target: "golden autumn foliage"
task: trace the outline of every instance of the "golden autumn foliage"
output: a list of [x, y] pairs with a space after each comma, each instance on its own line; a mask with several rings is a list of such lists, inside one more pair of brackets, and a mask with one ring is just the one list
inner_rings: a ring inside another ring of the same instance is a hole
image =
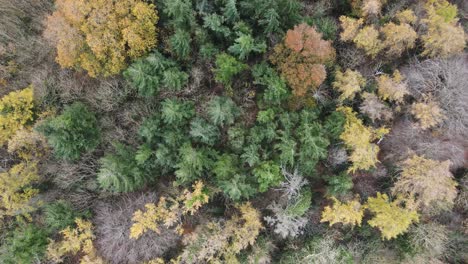
[[359, 92], [363, 86], [365, 86], [366, 82], [365, 78], [357, 71], [354, 71], [348, 68], [343, 74], [340, 70], [336, 72], [335, 80], [332, 87], [341, 92], [339, 99], [342, 101], [346, 99], [354, 99], [355, 94]]
[[413, 11], [410, 9], [406, 9], [399, 12], [395, 15], [396, 18], [400, 23], [413, 24], [417, 21], [417, 18]]
[[29, 213], [35, 210], [32, 198], [40, 192], [36, 189], [31, 187], [31, 185], [39, 180], [38, 170], [36, 162], [23, 162], [13, 166], [8, 172], [0, 173], [0, 219], [6, 216], [17, 216], [21, 215], [29, 218]]
[[358, 19], [353, 18], [345, 16], [340, 16], [339, 19], [343, 31], [340, 33], [340, 37], [342, 41], [351, 41], [355, 38], [358, 33], [361, 26], [363, 25], [364, 21], [362, 18]]
[[360, 30], [353, 40], [354, 44], [355, 42], [356, 47], [363, 49], [367, 55], [373, 58], [375, 58], [378, 53], [384, 48], [384, 46], [382, 42], [379, 38], [379, 32], [373, 25], [371, 26], [366, 26]]
[[57, 61], [62, 67], [86, 70], [90, 76], [95, 77], [99, 75], [107, 76], [117, 74], [126, 67], [129, 59], [134, 59], [143, 55], [156, 45], [157, 30], [156, 26], [158, 18], [154, 5], [148, 4], [141, 0], [124, 0], [120, 1], [106, 0], [56, 0], [56, 10], [47, 20], [46, 36], [56, 43], [57, 49]]
[[77, 218], [75, 220], [76, 228], [68, 227], [60, 232], [63, 237], [63, 241], [57, 242], [51, 240], [47, 249], [47, 258], [56, 262], [63, 262], [63, 257], [67, 254], [76, 254], [82, 251], [83, 255], [81, 258], [80, 264], [103, 264], [104, 262], [97, 254], [96, 250], [93, 245], [93, 241], [95, 237], [92, 230], [93, 227], [91, 222]]
[[195, 213], [205, 204], [210, 200], [202, 181], [198, 181], [193, 184], [193, 191], [184, 190], [181, 196], [175, 199], [173, 198], [161, 197], [158, 204], [149, 203], [145, 205], [146, 212], [139, 210], [135, 211], [132, 219], [134, 223], [132, 225], [130, 229], [130, 238], [137, 239], [147, 231], [151, 230], [159, 234], [160, 232], [160, 226], [163, 225], [167, 228], [170, 228], [176, 225], [175, 229], [182, 233], [183, 230], [180, 222], [182, 216], [189, 214], [193, 215]]
[[402, 23], [398, 25], [390, 22], [381, 27], [381, 31], [384, 37], [383, 45], [387, 50], [387, 54], [390, 56], [400, 56], [405, 50], [413, 48], [415, 46], [415, 42], [418, 37], [417, 33], [410, 25], [406, 23]]
[[439, 106], [434, 100], [429, 99], [424, 102], [413, 103], [411, 107], [411, 112], [414, 117], [419, 120], [419, 125], [423, 130], [434, 127], [438, 125], [443, 121], [444, 117], [443, 111]]
[[361, 14], [366, 17], [369, 16], [373, 15], [374, 16], [379, 15], [381, 11], [383, 4], [387, 1], [375, 0], [362, 0], [361, 9]]
[[48, 151], [48, 147], [46, 139], [42, 135], [35, 131], [26, 129], [20, 129], [8, 142], [8, 152], [12, 154], [16, 154], [20, 158], [24, 160], [36, 160], [44, 156]]
[[160, 232], [159, 226], [161, 222], [167, 227], [171, 227], [177, 222], [178, 214], [178, 203], [172, 200], [170, 205], [165, 197], [161, 197], [157, 205], [152, 203], [146, 204], [145, 207], [146, 211], [137, 210], [134, 214], [132, 220], [134, 222], [130, 229], [130, 238], [134, 239], [138, 239], [142, 235], [149, 230], [151, 230], [159, 234]]
[[331, 200], [334, 202], [332, 206], [326, 206], [322, 212], [321, 222], [329, 222], [330, 227], [331, 226], [337, 223], [341, 223], [345, 225], [355, 226], [356, 225], [360, 226], [364, 215], [364, 208], [359, 201], [359, 196], [354, 199], [343, 203], [334, 197], [331, 197]]
[[204, 204], [208, 203], [209, 199], [209, 197], [204, 189], [204, 185], [202, 181], [196, 181], [192, 186], [194, 191], [190, 192], [189, 190], [184, 190], [183, 196], [182, 201], [183, 199], [183, 206], [184, 214], [190, 213], [192, 215], [200, 209]]
[[0, 146], [5, 144], [16, 132], [26, 127], [28, 123], [33, 120], [33, 89], [31, 86], [21, 90], [12, 92], [1, 98], [0, 103]]
[[425, 6], [425, 10], [427, 14], [427, 18], [423, 20], [427, 27], [427, 32], [422, 37], [424, 48], [423, 55], [430, 57], [446, 57], [463, 52], [466, 44], [466, 37], [462, 26], [458, 24], [457, 13], [457, 7], [444, 0], [427, 0]]
[[386, 194], [377, 193], [377, 197], [369, 197], [365, 206], [375, 216], [367, 222], [370, 226], [378, 228], [381, 232], [382, 238], [388, 240], [394, 238], [407, 231], [410, 225], [419, 221], [419, 216], [416, 210], [413, 208], [412, 201], [408, 199], [404, 199], [400, 197], [391, 202]]
[[350, 107], [340, 107], [336, 110], [345, 114], [346, 120], [343, 133], [339, 136], [344, 142], [347, 148], [352, 152], [349, 158], [349, 160], [353, 163], [348, 172], [354, 172], [357, 170], [367, 170], [375, 166], [379, 162], [377, 156], [380, 149], [377, 144], [371, 143], [373, 141], [381, 137], [389, 132], [389, 130], [385, 128], [375, 129], [364, 126], [362, 120], [358, 119], [356, 115]]
[[442, 162], [425, 158], [420, 156], [415, 155], [403, 162], [403, 169], [392, 190], [395, 194], [403, 194], [416, 197], [417, 204], [433, 211], [437, 211], [440, 209], [448, 209], [452, 208], [455, 199], [457, 195], [456, 182], [450, 170], [451, 161], [446, 161]]
[[288, 31], [285, 38], [284, 43], [279, 44], [274, 48], [274, 52], [270, 58], [273, 64], [277, 66], [282, 75], [287, 81], [296, 96], [301, 96], [306, 95], [307, 91], [316, 89], [326, 79], [326, 70], [324, 64], [333, 61], [335, 57], [335, 51], [331, 44], [331, 41], [326, 41], [322, 39], [322, 34], [317, 32], [315, 28], [303, 23], [294, 27], [294, 29]]
[[249, 202], [235, 206], [241, 214], [235, 214], [231, 219], [227, 220], [224, 224], [219, 222], [210, 222], [201, 226], [194, 232], [185, 237], [184, 242], [187, 246], [181, 256], [182, 263], [239, 263], [236, 256], [241, 251], [254, 244], [263, 226], [261, 220], [261, 215]]
[[398, 103], [402, 103], [405, 95], [409, 94], [407, 86], [403, 79], [403, 77], [398, 70], [395, 70], [392, 77], [385, 74], [381, 75], [377, 78], [378, 88], [378, 94], [381, 99], [394, 101]]

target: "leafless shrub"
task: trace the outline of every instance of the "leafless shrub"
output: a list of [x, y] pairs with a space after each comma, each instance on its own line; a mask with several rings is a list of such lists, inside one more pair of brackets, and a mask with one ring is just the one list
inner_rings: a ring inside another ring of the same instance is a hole
[[282, 173], [285, 179], [285, 181], [281, 184], [279, 189], [283, 194], [283, 195], [287, 196], [288, 200], [292, 200], [294, 199], [299, 195], [302, 188], [303, 187], [308, 184], [308, 182], [304, 177], [300, 175], [297, 169], [295, 169], [293, 173], [287, 171], [286, 168], [282, 167]]
[[371, 93], [364, 93], [363, 96], [364, 100], [361, 105], [360, 107], [360, 111], [368, 116], [373, 120], [371, 121], [382, 120], [390, 120], [392, 117], [392, 112], [390, 108], [384, 104], [383, 103], [375, 94]]
[[435, 133], [431, 133], [430, 131], [422, 131], [418, 126], [407, 119], [402, 119], [395, 123], [390, 132], [381, 143], [381, 147], [384, 160], [396, 163], [408, 158], [409, 154], [414, 153], [421, 156], [422, 155], [428, 158], [441, 161], [450, 160], [452, 163], [452, 169], [463, 167], [465, 163], [464, 139], [453, 137], [448, 137], [434, 136]]
[[305, 227], [308, 222], [307, 216], [299, 216], [293, 215], [288, 212], [288, 208], [283, 205], [274, 202], [266, 208], [273, 212], [273, 216], [267, 216], [263, 218], [270, 226], [274, 226], [274, 232], [284, 238], [290, 237], [294, 238], [302, 233], [302, 229]]
[[85, 182], [91, 179], [94, 179], [98, 165], [96, 158], [90, 154], [87, 154], [78, 161], [73, 163], [61, 160], [53, 161], [44, 164], [43, 169], [43, 174], [51, 178], [54, 183], [58, 188], [68, 190], [80, 185], [86, 185]]
[[310, 205], [310, 201], [304, 200], [312, 197], [303, 194], [304, 188], [309, 182], [301, 176], [296, 169], [293, 173], [288, 172], [285, 168], [282, 168], [282, 172], [286, 180], [281, 185], [279, 189], [282, 193], [282, 197], [287, 199], [279, 199], [279, 201], [274, 201], [267, 207], [274, 215], [264, 217], [265, 221], [271, 226], [274, 227], [274, 232], [283, 238], [290, 237], [295, 237], [301, 234], [303, 229], [308, 222], [308, 218], [305, 213], [308, 209], [302, 207]]
[[332, 167], [336, 167], [347, 162], [348, 159], [347, 150], [341, 147], [334, 147], [329, 150], [328, 155], [327, 161]]
[[154, 259], [162, 256], [177, 245], [179, 237], [174, 231], [162, 228], [160, 235], [153, 232], [148, 232], [136, 240], [129, 238], [129, 231], [132, 224], [132, 217], [134, 212], [138, 209], [143, 209], [146, 203], [157, 202], [157, 196], [154, 192], [145, 194], [134, 194], [125, 196], [114, 202], [110, 200], [105, 202], [99, 203], [96, 207], [96, 216], [94, 222], [96, 226], [96, 245], [100, 254], [111, 263], [140, 263]]
[[416, 226], [413, 226], [409, 232], [411, 243], [419, 249], [429, 254], [434, 257], [442, 255], [446, 249], [446, 245], [448, 241], [448, 231], [446, 227], [442, 225], [433, 222], [431, 223], [423, 223]]
[[443, 128], [452, 135], [462, 136], [466, 139], [468, 128], [468, 89], [466, 84], [468, 83], [468, 57], [467, 54], [449, 59], [428, 60], [421, 62], [414, 62], [407, 67], [403, 69], [403, 73], [405, 74], [410, 90], [415, 98], [421, 100], [425, 96], [432, 95], [444, 111], [446, 117], [443, 124]]
[[0, 47], [7, 48], [6, 52], [0, 52], [0, 79], [7, 80], [9, 89], [15, 89], [22, 88], [28, 85], [32, 77], [35, 73], [35, 69], [44, 59], [50, 55], [51, 48], [47, 42], [42, 39], [41, 34], [43, 23], [43, 18], [52, 7], [52, 1], [26, 0], [0, 0]]
[[366, 62], [366, 56], [364, 52], [353, 45], [349, 44], [342, 44], [342, 46], [338, 48], [337, 49], [338, 60], [337, 61], [339, 62], [343, 69], [354, 69]]

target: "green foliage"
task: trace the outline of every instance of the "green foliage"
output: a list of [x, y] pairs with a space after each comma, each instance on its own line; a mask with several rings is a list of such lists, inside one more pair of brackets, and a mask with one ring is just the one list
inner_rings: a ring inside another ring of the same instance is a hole
[[328, 184], [327, 189], [327, 195], [332, 196], [336, 196], [343, 195], [349, 192], [353, 187], [353, 183], [352, 178], [345, 172], [340, 173], [340, 174], [326, 178], [326, 180]]
[[136, 87], [140, 95], [145, 96], [154, 96], [159, 92], [161, 88], [173, 91], [181, 90], [188, 82], [188, 74], [182, 71], [181, 71], [176, 62], [164, 57], [160, 52], [155, 52], [143, 59], [138, 60], [132, 64], [130, 66], [123, 74], [126, 79], [132, 86]]
[[257, 53], [264, 53], [266, 50], [267, 46], [265, 42], [261, 42], [255, 41], [255, 39], [250, 35], [239, 32], [238, 34], [238, 38], [236, 39], [234, 44], [228, 48], [228, 51], [233, 54], [237, 56], [240, 60], [244, 60], [247, 59], [250, 54], [254, 52]]
[[294, 0], [242, 0], [239, 5], [240, 7], [240, 13], [251, 20], [255, 24], [254, 28], [259, 28], [266, 34], [280, 33], [296, 25], [301, 19], [300, 12], [302, 8], [302, 4], [298, 1]]
[[324, 128], [328, 135], [330, 140], [335, 142], [339, 140], [341, 134], [343, 133], [344, 129], [344, 125], [346, 121], [346, 118], [344, 114], [340, 112], [334, 111], [327, 117], [324, 124]]
[[278, 105], [285, 99], [289, 96], [289, 89], [288, 89], [285, 81], [278, 75], [274, 69], [270, 67], [265, 63], [261, 63], [254, 66], [252, 70], [253, 75], [255, 80], [255, 84], [258, 84], [266, 87], [264, 91], [263, 98], [266, 103], [274, 105]]
[[225, 97], [216, 96], [211, 99], [208, 103], [206, 110], [208, 116], [211, 122], [216, 125], [224, 126], [233, 124], [235, 120], [240, 114], [240, 110], [232, 99]]
[[146, 175], [138, 166], [137, 161], [135, 158], [135, 152], [131, 149], [121, 144], [117, 144], [115, 147], [115, 154], [106, 154], [100, 161], [101, 167], [97, 175], [97, 180], [101, 188], [107, 191], [118, 192], [130, 192], [141, 188], [147, 181]]
[[228, 142], [229, 146], [234, 152], [239, 153], [241, 152], [245, 143], [246, 129], [240, 126], [234, 126], [230, 128], [229, 129], [227, 134], [228, 138]]
[[242, 199], [246, 199], [250, 197], [258, 191], [253, 187], [253, 183], [249, 182], [245, 174], [242, 170], [238, 156], [231, 154], [224, 154], [219, 156], [213, 166], [212, 171], [215, 176], [216, 180], [216, 185], [221, 188], [225, 195], [231, 199], [235, 201]]
[[326, 16], [324, 17], [320, 17], [311, 19], [309, 24], [311, 24], [315, 26], [318, 30], [320, 32], [323, 34], [323, 39], [326, 40], [332, 40], [332, 41], [336, 40], [338, 30], [338, 26], [334, 19], [331, 17]]
[[64, 200], [59, 200], [52, 203], [45, 205], [44, 210], [44, 221], [49, 230], [56, 232], [64, 229], [75, 224], [75, 218], [82, 216], [78, 213], [77, 213], [71, 205], [70, 203]]
[[257, 122], [258, 122], [262, 124], [266, 124], [274, 121], [275, 117], [275, 113], [274, 109], [270, 108], [269, 109], [260, 111], [257, 114]]
[[299, 154], [298, 164], [300, 164], [301, 168], [304, 173], [312, 174], [315, 170], [315, 166], [317, 162], [321, 159], [326, 158], [328, 153], [327, 148], [330, 142], [325, 136], [325, 132], [321, 125], [317, 122], [312, 122], [312, 123], [305, 121], [299, 127], [297, 132], [301, 146]]
[[190, 183], [203, 176], [205, 172], [212, 168], [213, 164], [213, 160], [212, 157], [214, 153], [207, 149], [203, 148], [198, 149], [193, 147], [189, 143], [185, 143], [179, 150], [179, 161], [176, 165], [177, 170], [176, 170], [175, 174], [177, 178], [177, 182], [181, 184]]
[[288, 215], [292, 217], [298, 217], [302, 216], [309, 210], [312, 203], [312, 193], [309, 189], [305, 188], [303, 188], [300, 193], [298, 197], [292, 202], [294, 203], [289, 204], [286, 210]]
[[9, 234], [0, 249], [0, 259], [2, 263], [9, 264], [16, 264], [20, 263], [23, 264], [35, 263], [43, 257], [46, 251], [48, 242], [47, 239], [47, 232], [43, 229], [33, 224], [29, 224], [18, 227]]
[[100, 135], [95, 115], [86, 108], [86, 106], [80, 103], [75, 103], [70, 106], [66, 107], [62, 114], [54, 118], [50, 118], [48, 119], [38, 127], [38, 131], [44, 135], [47, 139], [49, 144], [54, 148], [54, 152], [57, 157], [67, 160], [77, 160], [83, 153], [92, 151], [96, 148], [100, 141]]
[[188, 58], [190, 54], [191, 49], [190, 44], [191, 46], [191, 38], [190, 33], [184, 30], [180, 29], [176, 29], [175, 33], [171, 36], [169, 40], [171, 48], [171, 50], [176, 56], [178, 58], [183, 60]]
[[217, 181], [221, 181], [226, 180], [232, 177], [238, 173], [240, 167], [238, 158], [236, 155], [224, 154], [219, 156], [217, 160], [214, 164], [212, 171], [213, 172], [215, 176]]
[[211, 14], [204, 17], [204, 27], [211, 30], [212, 31], [217, 35], [222, 36], [226, 38], [230, 36], [231, 32], [230, 28], [224, 25], [225, 21], [225, 18], [215, 13]]
[[224, 194], [234, 201], [238, 201], [242, 199], [248, 199], [258, 192], [252, 185], [253, 184], [248, 183], [248, 177], [244, 174], [237, 174], [232, 177], [228, 179], [220, 181], [217, 186], [223, 190]]
[[277, 11], [273, 8], [269, 8], [265, 13], [262, 18], [257, 22], [264, 27], [264, 33], [270, 34], [273, 33], [277, 32], [280, 28], [280, 16]]
[[162, 108], [161, 111], [162, 117], [165, 123], [172, 125], [179, 126], [185, 124], [188, 120], [192, 118], [195, 113], [194, 106], [192, 102], [188, 102], [182, 101], [178, 99], [165, 99], [161, 104]]
[[259, 149], [258, 145], [247, 145], [244, 149], [244, 151], [242, 155], [241, 156], [242, 160], [247, 163], [251, 168], [260, 162]]
[[164, 7], [163, 12], [171, 18], [170, 21], [174, 28], [181, 29], [189, 29], [195, 22], [195, 18], [191, 0], [163, 0]]
[[220, 53], [222, 54], [217, 55], [215, 64], [217, 65], [213, 70], [215, 76], [215, 80], [220, 83], [227, 87], [230, 87], [232, 83], [232, 79], [238, 74], [244, 70], [248, 69], [248, 65], [240, 62], [236, 60], [237, 59], [225, 53]]
[[272, 161], [262, 163], [257, 167], [253, 169], [253, 174], [259, 184], [259, 192], [263, 192], [267, 191], [270, 187], [274, 187], [279, 185], [284, 179], [283, 175], [281, 174], [281, 170], [279, 166]]
[[209, 123], [204, 119], [200, 118], [194, 118], [191, 123], [190, 134], [192, 138], [201, 143], [203, 143], [212, 146], [217, 142], [220, 136], [220, 134], [219, 129], [215, 126]]
[[331, 263], [335, 263], [350, 264], [355, 262], [351, 254], [342, 246], [336, 245], [333, 238], [328, 236], [328, 237], [313, 238], [305, 242], [305, 244], [297, 248], [286, 251], [282, 254], [280, 259], [278, 263], [283, 264], [312, 263], [310, 264]]
[[223, 9], [223, 14], [226, 18], [229, 23], [233, 23], [239, 20], [240, 18], [239, 13], [236, 6], [237, 2], [237, 0], [227, 0], [224, 8]]

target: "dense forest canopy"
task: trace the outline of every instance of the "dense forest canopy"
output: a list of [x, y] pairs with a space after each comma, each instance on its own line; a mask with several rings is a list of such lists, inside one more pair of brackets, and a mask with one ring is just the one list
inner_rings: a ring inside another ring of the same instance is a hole
[[468, 1], [458, 0], [15, 0], [0, 0], [0, 263], [11, 264], [48, 263], [115, 264], [238, 263], [247, 264], [424, 263], [468, 263]]

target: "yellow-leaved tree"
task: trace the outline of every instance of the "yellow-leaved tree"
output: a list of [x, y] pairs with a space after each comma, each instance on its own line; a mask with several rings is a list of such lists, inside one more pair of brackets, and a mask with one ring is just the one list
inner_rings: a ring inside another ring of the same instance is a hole
[[96, 250], [93, 245], [93, 241], [95, 237], [92, 231], [93, 227], [91, 222], [79, 218], [75, 219], [76, 228], [67, 227], [59, 233], [63, 236], [63, 240], [58, 242], [51, 240], [47, 249], [47, 258], [57, 263], [62, 263], [64, 255], [71, 254], [75, 255], [82, 251], [83, 255], [81, 258], [80, 264], [104, 264], [103, 259], [98, 256]]
[[35, 207], [32, 198], [40, 192], [31, 185], [39, 180], [38, 171], [36, 162], [23, 162], [13, 166], [8, 172], [0, 173], [0, 219], [6, 216], [25, 216], [26, 218], [30, 218], [29, 213], [35, 210]]
[[442, 162], [425, 158], [420, 156], [415, 155], [403, 162], [403, 169], [392, 190], [396, 194], [402, 194], [416, 197], [416, 203], [424, 208], [433, 212], [438, 212], [441, 210], [449, 210], [453, 207], [454, 201], [457, 195], [456, 183], [450, 170], [451, 161], [446, 161]]
[[12, 92], [1, 98], [0, 103], [0, 146], [4, 145], [16, 132], [26, 127], [29, 122], [33, 121], [33, 106], [34, 108], [33, 99], [33, 89], [31, 86], [21, 90]]
[[443, 111], [435, 101], [431, 99], [426, 99], [426, 102], [413, 103], [411, 107], [411, 112], [414, 117], [419, 120], [419, 125], [423, 130], [434, 127], [438, 125], [443, 121], [444, 117]]
[[240, 263], [236, 255], [248, 247], [254, 244], [263, 226], [261, 220], [261, 215], [249, 202], [235, 206], [239, 212], [230, 219], [225, 222], [221, 222], [215, 221], [199, 226], [195, 231], [184, 238], [184, 243], [186, 247], [183, 251], [180, 257], [182, 263]]
[[377, 57], [376, 56], [384, 47], [382, 40], [379, 39], [379, 31], [372, 25], [368, 25], [370, 26], [366, 26], [360, 30], [354, 38], [353, 41], [356, 45], [356, 47], [363, 49], [367, 55], [373, 58]]
[[150, 229], [158, 234], [160, 233], [160, 226], [163, 225], [167, 228], [171, 228], [175, 226], [175, 229], [180, 233], [184, 232], [181, 225], [181, 218], [188, 214], [192, 215], [200, 209], [204, 204], [208, 203], [209, 199], [208, 193], [202, 181], [197, 181], [192, 185], [193, 191], [184, 190], [181, 196], [175, 198], [167, 197], [161, 197], [158, 204], [149, 203], [145, 205], [146, 211], [139, 210], [135, 211], [132, 219], [134, 223], [132, 225], [130, 229], [130, 238], [137, 239]]
[[330, 227], [331, 226], [337, 223], [341, 223], [344, 225], [349, 225], [353, 227], [356, 225], [360, 226], [364, 215], [364, 208], [361, 204], [358, 197], [356, 197], [352, 200], [343, 203], [334, 197], [329, 198], [334, 202], [332, 207], [326, 206], [322, 212], [321, 222], [329, 222]]
[[363, 123], [356, 115], [350, 107], [340, 107], [336, 110], [345, 114], [346, 120], [343, 133], [339, 136], [344, 142], [347, 148], [351, 150], [351, 154], [349, 160], [353, 163], [348, 172], [354, 172], [357, 170], [367, 170], [373, 167], [375, 167], [378, 161], [377, 155], [380, 149], [377, 144], [371, 142], [380, 138], [389, 132], [389, 130], [385, 128], [374, 129], [366, 126]]
[[132, 219], [133, 223], [130, 229], [130, 238], [134, 239], [138, 239], [142, 235], [150, 229], [158, 234], [160, 233], [160, 225], [161, 223], [168, 227], [172, 227], [176, 223], [179, 216], [179, 204], [174, 200], [167, 201], [166, 197], [161, 197], [157, 205], [152, 203], [145, 204], [146, 211], [139, 210], [135, 211]]
[[402, 103], [405, 95], [409, 94], [408, 90], [407, 85], [404, 81], [403, 77], [398, 70], [395, 70], [392, 77], [388, 75], [384, 74], [380, 75], [377, 79], [378, 87], [378, 94], [381, 99], [386, 100], [390, 100], [398, 103]]
[[415, 45], [416, 40], [418, 36], [415, 30], [409, 24], [405, 23], [400, 23], [399, 25], [389, 22], [380, 29], [384, 36], [383, 45], [386, 49], [389, 56], [396, 56], [398, 57], [406, 50], [413, 48]]
[[348, 99], [354, 99], [355, 94], [359, 92], [363, 86], [365, 86], [366, 82], [365, 78], [357, 71], [354, 71], [348, 68], [343, 74], [340, 70], [336, 72], [335, 80], [332, 87], [341, 92], [339, 99], [342, 101]]
[[377, 197], [369, 197], [365, 205], [368, 210], [373, 214], [373, 218], [368, 221], [369, 226], [378, 228], [381, 232], [382, 238], [389, 240], [407, 231], [411, 224], [419, 222], [419, 215], [415, 208], [414, 201], [400, 197], [391, 202], [389, 201], [389, 197], [385, 194], [377, 193]]
[[363, 18], [357, 19], [345, 16], [340, 16], [339, 19], [342, 28], [342, 32], [340, 33], [340, 37], [342, 41], [351, 41], [355, 38], [364, 22]]
[[425, 9], [427, 16], [422, 22], [426, 24], [427, 28], [427, 32], [422, 37], [424, 48], [424, 50], [422, 54], [431, 57], [446, 57], [463, 52], [466, 44], [466, 38], [464, 30], [461, 25], [458, 24], [457, 11], [458, 13], [457, 6], [452, 4], [445, 0], [426, 0]]
[[141, 0], [123, 0], [119, 1], [109, 0], [56, 0], [56, 10], [47, 20], [46, 37], [53, 41], [57, 47], [57, 61], [62, 67], [86, 70], [90, 76], [95, 77], [99, 75], [107, 76], [117, 74], [126, 67], [129, 59], [134, 59], [143, 55], [156, 45], [157, 30], [156, 25], [158, 21], [157, 12], [154, 5]]

